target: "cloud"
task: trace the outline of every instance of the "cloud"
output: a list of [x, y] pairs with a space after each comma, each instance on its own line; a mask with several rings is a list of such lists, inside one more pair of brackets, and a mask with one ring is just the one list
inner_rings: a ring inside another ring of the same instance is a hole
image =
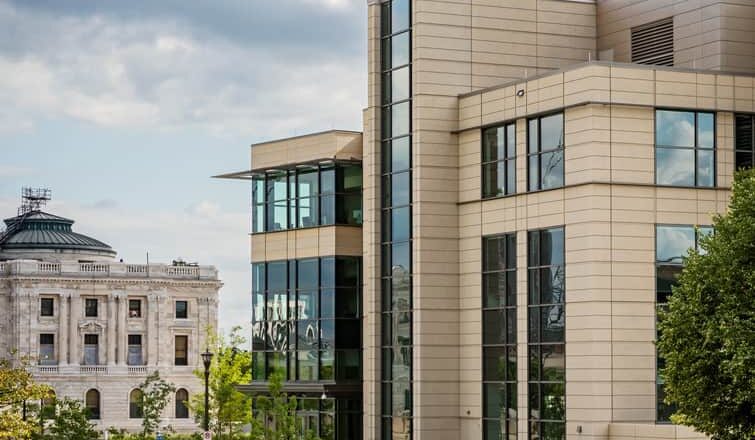
[[30, 176], [34, 174], [34, 170], [29, 167], [6, 165], [0, 164], [0, 178], [14, 178], [19, 177]]
[[[299, 2], [254, 2], [255, 10], [244, 10], [235, 2], [227, 2], [209, 11], [200, 4], [191, 6], [188, 12], [179, 7], [173, 16], [145, 4], [147, 15], [135, 17], [133, 8], [126, 10], [109, 1], [100, 8], [90, 9], [89, 3], [71, 2], [70, 10], [59, 10], [58, 2], [23, 4], [0, 3], [0, 71], [5, 72], [0, 88], [0, 107], [12, 108], [16, 111], [0, 113], [0, 129], [18, 127], [28, 130], [41, 120], [67, 118], [115, 129], [173, 130], [200, 129], [215, 134], [249, 137], [251, 141], [338, 126], [360, 128], [361, 109], [365, 104], [366, 62], [363, 51], [361, 34], [354, 35], [354, 20], [362, 27], [361, 11], [351, 0], [303, 0]], [[231, 16], [232, 11], [250, 19], [242, 33], [238, 19]], [[312, 12], [316, 17], [306, 17], [301, 10]], [[280, 24], [278, 29], [270, 29], [270, 22]]]

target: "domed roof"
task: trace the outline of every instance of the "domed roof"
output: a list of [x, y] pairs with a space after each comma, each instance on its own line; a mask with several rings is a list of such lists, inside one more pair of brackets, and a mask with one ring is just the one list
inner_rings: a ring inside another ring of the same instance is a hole
[[113, 255], [117, 254], [110, 246], [98, 240], [72, 231], [73, 220], [68, 219], [40, 211], [32, 211], [25, 214], [4, 220], [7, 227], [6, 231], [0, 235], [0, 250], [44, 249], [93, 251]]

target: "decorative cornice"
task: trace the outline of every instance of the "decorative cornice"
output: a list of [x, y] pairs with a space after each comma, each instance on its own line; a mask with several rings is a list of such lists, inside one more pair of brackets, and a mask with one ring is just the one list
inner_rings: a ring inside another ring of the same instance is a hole
[[23, 276], [11, 276], [6, 279], [12, 281], [38, 283], [51, 283], [56, 282], [68, 284], [95, 284], [99, 285], [108, 284], [117, 284], [125, 286], [144, 285], [160, 286], [171, 287], [206, 287], [218, 289], [223, 286], [223, 282], [216, 280], [165, 280], [161, 279], [149, 280], [141, 280], [109, 279], [105, 278], [101, 279], [97, 278], [93, 279], [81, 279], [54, 277], [43, 277], [33, 276], [29, 277]]

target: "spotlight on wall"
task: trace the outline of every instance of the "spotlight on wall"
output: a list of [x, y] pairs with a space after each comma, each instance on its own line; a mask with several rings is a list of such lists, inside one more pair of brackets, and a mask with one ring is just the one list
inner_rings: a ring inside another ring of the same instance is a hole
[[525, 93], [524, 89], [521, 89], [516, 92], [516, 96], [520, 97], [524, 96]]
[[582, 426], [580, 425], [578, 425], [576, 429], [576, 432], [579, 434], [583, 433], [582, 432]]

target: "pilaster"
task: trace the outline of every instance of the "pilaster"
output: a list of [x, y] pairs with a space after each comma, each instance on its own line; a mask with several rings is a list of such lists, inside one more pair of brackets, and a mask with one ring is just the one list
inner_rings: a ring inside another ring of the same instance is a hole
[[64, 292], [59, 295], [58, 322], [59, 326], [57, 346], [58, 348], [58, 366], [64, 366], [68, 364], [68, 350], [69, 314], [70, 316], [69, 303], [70, 293]]
[[107, 364], [113, 367], [116, 363], [116, 353], [117, 341], [116, 337], [117, 315], [117, 310], [119, 298], [119, 294], [113, 293], [107, 297], [107, 341], [106, 345], [107, 349]]
[[157, 355], [159, 346], [157, 338], [159, 333], [157, 325], [158, 315], [158, 295], [154, 293], [150, 293], [147, 297], [147, 308], [146, 313], [147, 321], [146, 344], [146, 365], [155, 366], [158, 364], [158, 359]]
[[80, 336], [79, 333], [79, 320], [82, 315], [81, 304], [81, 298], [78, 291], [72, 291], [70, 294], [70, 305], [69, 328], [69, 354], [70, 358], [69, 363], [75, 365], [79, 365], [82, 357], [80, 352], [79, 343]]
[[127, 365], [127, 347], [128, 341], [127, 330], [128, 306], [128, 297], [123, 293], [118, 293], [116, 296], [118, 303], [117, 333], [116, 337], [117, 343], [117, 365]]

